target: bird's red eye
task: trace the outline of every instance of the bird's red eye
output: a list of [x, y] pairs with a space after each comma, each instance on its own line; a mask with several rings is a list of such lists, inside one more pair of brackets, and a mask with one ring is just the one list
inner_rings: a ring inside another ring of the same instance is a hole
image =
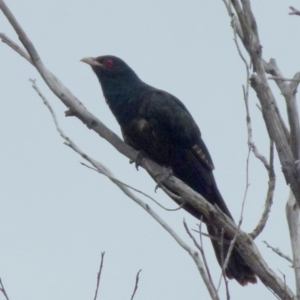
[[112, 67], [113, 65], [113, 60], [109, 59], [107, 61], [106, 59], [105, 65], [108, 67]]

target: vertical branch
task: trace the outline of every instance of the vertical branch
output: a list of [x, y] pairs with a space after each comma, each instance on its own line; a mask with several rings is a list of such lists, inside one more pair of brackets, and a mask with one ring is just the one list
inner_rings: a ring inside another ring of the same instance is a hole
[[253, 65], [254, 72], [250, 78], [252, 87], [255, 91], [260, 102], [264, 119], [270, 139], [274, 141], [279, 157], [283, 172], [287, 182], [291, 187], [298, 203], [300, 204], [300, 176], [297, 175], [297, 171], [295, 163], [295, 159], [288, 140], [286, 136], [286, 132], [283, 126], [277, 106], [275, 98], [271, 90], [267, 80], [265, 68], [266, 64], [262, 57], [262, 47], [260, 43], [256, 21], [252, 12], [250, 2], [249, 0], [231, 0], [231, 2], [238, 18], [242, 32], [242, 41], [245, 48], [249, 54]]
[[291, 243], [293, 255], [293, 266], [295, 274], [296, 284], [296, 291], [297, 299], [299, 300], [300, 298], [300, 233], [299, 212], [299, 207], [293, 194], [291, 190], [290, 193], [287, 203], [286, 208], [286, 214], [288, 222]]
[[[288, 84], [288, 94], [286, 98], [287, 110], [291, 133], [291, 142], [290, 140], [291, 148], [295, 159], [297, 162], [300, 158], [300, 135], [299, 114], [296, 99], [297, 88], [299, 84], [299, 81], [294, 81]], [[294, 79], [300, 79], [300, 74], [299, 72], [295, 74]]]
[[101, 276], [103, 265], [105, 252], [102, 252], [101, 255], [101, 260], [99, 270], [97, 274], [97, 281], [96, 288], [95, 292], [94, 299], [95, 300], [97, 299], [98, 293], [100, 282]]
[[[241, 40], [243, 40], [243, 36], [238, 22], [232, 10], [231, 3], [225, 0], [223, 0], [225, 6], [232, 21], [231, 24], [233, 29], [234, 39], [237, 51], [245, 66], [246, 74], [246, 83], [243, 87], [243, 96], [245, 104], [246, 112], [246, 120], [248, 136], [248, 143], [249, 151], [252, 150], [256, 158], [260, 160], [263, 164], [268, 172], [269, 178], [269, 187], [265, 204], [265, 208], [262, 215], [261, 219], [257, 226], [251, 234], [253, 239], [257, 237], [262, 231], [266, 224], [272, 203], [275, 186], [275, 179], [276, 179], [273, 166], [273, 143], [271, 140], [270, 149], [270, 163], [268, 163], [267, 159], [260, 153], [253, 140], [252, 131], [251, 119], [249, 105], [249, 98], [250, 76], [250, 65], [247, 61], [241, 50], [237, 37], [239, 36]], [[247, 184], [248, 182], [248, 172], [249, 152], [247, 160]], [[236, 6], [241, 15], [241, 8], [237, 3]], [[284, 122], [282, 121], [283, 128], [285, 128]], [[286, 137], [289, 134], [285, 133]]]
[[295, 74], [293, 79], [289, 80], [292, 82], [288, 83], [285, 79], [282, 73], [278, 67], [275, 59], [270, 59], [269, 63], [266, 64], [265, 67], [266, 72], [272, 75], [271, 79], [274, 79], [284, 98], [285, 98], [288, 118], [290, 129], [289, 141], [293, 155], [295, 160], [299, 160], [300, 156], [300, 133], [299, 116], [297, 104], [296, 99], [297, 88], [299, 84], [300, 74], [299, 72]]
[[[200, 272], [209, 292], [210, 292], [210, 295], [213, 300], [217, 300], [219, 299], [218, 290], [216, 289], [212, 280], [206, 260], [204, 266], [199, 256], [198, 252], [194, 251], [193, 250], [193, 255], [199, 262], [197, 265]], [[199, 245], [195, 238], [191, 233], [184, 219], [183, 224], [185, 229], [190, 238], [192, 239], [195, 245], [199, 250], [202, 255], [202, 257], [205, 257], [204, 254], [202, 247]], [[200, 230], [200, 234], [201, 236], [201, 232]]]
[[136, 275], [136, 278], [135, 285], [133, 293], [131, 297], [131, 300], [133, 300], [137, 290], [138, 289], [139, 275], [141, 271], [142, 270], [139, 270]]

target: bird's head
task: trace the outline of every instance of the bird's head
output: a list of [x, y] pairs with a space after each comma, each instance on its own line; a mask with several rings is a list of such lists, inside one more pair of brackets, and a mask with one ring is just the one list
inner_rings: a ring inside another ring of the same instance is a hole
[[115, 56], [109, 55], [104, 55], [106, 56], [90, 57], [86, 57], [80, 60], [83, 62], [89, 64], [100, 80], [103, 78], [116, 78], [124, 76], [128, 76], [129, 75], [127, 74], [134, 73], [132, 69], [121, 59]]
[[138, 77], [134, 71], [121, 59], [115, 56], [109, 55], [104, 56], [92, 57], [86, 57], [80, 60], [83, 62], [89, 64], [95, 73], [102, 87], [103, 92], [107, 100], [110, 101], [112, 94], [116, 95], [118, 93], [122, 93], [125, 97], [125, 93], [130, 99], [134, 93], [139, 92], [137, 91], [145, 85]]

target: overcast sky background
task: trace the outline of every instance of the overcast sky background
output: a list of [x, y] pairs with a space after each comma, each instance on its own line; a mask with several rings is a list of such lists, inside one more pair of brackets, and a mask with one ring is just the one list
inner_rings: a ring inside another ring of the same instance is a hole
[[[191, 258], [154, 220], [128, 198], [106, 178], [80, 165], [81, 158], [64, 144], [56, 131], [50, 115], [28, 80], [33, 77], [50, 102], [65, 133], [86, 153], [105, 164], [119, 179], [149, 194], [169, 208], [177, 207], [161, 190], [154, 194], [154, 183], [143, 169], [138, 171], [110, 145], [87, 128], [77, 118], [64, 118], [65, 106], [51, 93], [33, 67], [21, 57], [5, 45], [0, 44], [0, 150], [0, 274], [10, 298], [16, 300], [93, 299], [101, 251], [106, 252], [99, 296], [100, 300], [130, 299], [134, 286], [137, 270], [142, 269], [136, 300], [171, 299], [208, 299], [209, 295]], [[119, 126], [106, 105], [96, 77], [88, 66], [80, 62], [81, 57], [112, 54], [123, 58], [145, 82], [174, 94], [183, 101], [199, 125], [216, 167], [215, 174], [220, 190], [234, 218], [238, 220], [246, 184], [247, 139], [242, 86], [245, 82], [245, 69], [235, 47], [229, 18], [222, 1], [113, 0], [107, 1], [10, 0], [7, 4], [33, 42], [46, 66], [81, 100], [88, 109], [120, 136]], [[298, 1], [277, 0], [251, 1], [256, 16], [265, 60], [275, 58], [285, 77], [292, 77], [299, 69], [299, 42], [300, 18], [288, 15], [288, 5], [300, 6]], [[256, 242], [267, 263], [280, 277], [282, 272], [288, 285], [294, 290], [293, 271], [290, 264], [275, 254], [263, 244], [264, 240], [291, 256], [285, 213], [285, 208], [288, 192], [276, 157], [277, 184], [273, 207], [267, 226]], [[250, 163], [250, 186], [246, 203], [242, 229], [251, 232], [261, 216], [267, 189], [267, 175], [261, 163], [251, 156]], [[261, 153], [268, 156], [269, 142], [261, 115], [256, 106], [258, 100], [252, 90], [250, 100], [254, 139]], [[198, 221], [183, 211], [166, 212], [145, 198], [147, 203], [175, 229], [185, 241], [192, 245], [183, 228], [182, 221], [184, 217], [191, 228], [195, 228]], [[243, 288], [234, 281], [230, 281], [231, 299], [276, 299], [261, 283]], [[204, 237], [206, 253], [215, 283], [219, 281], [220, 271], [209, 240]], [[2, 13], [0, 19], [0, 31], [17, 41], [17, 37]], [[278, 103], [284, 110], [284, 100], [275, 84], [271, 82]], [[223, 284], [220, 298], [225, 299]]]

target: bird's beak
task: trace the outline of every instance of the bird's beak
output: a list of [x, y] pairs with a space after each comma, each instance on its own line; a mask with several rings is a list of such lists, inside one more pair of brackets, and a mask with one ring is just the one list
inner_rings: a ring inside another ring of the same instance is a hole
[[79, 61], [89, 64], [91, 66], [98, 67], [102, 67], [102, 64], [97, 61], [96, 60], [94, 57], [85, 57], [83, 58]]

